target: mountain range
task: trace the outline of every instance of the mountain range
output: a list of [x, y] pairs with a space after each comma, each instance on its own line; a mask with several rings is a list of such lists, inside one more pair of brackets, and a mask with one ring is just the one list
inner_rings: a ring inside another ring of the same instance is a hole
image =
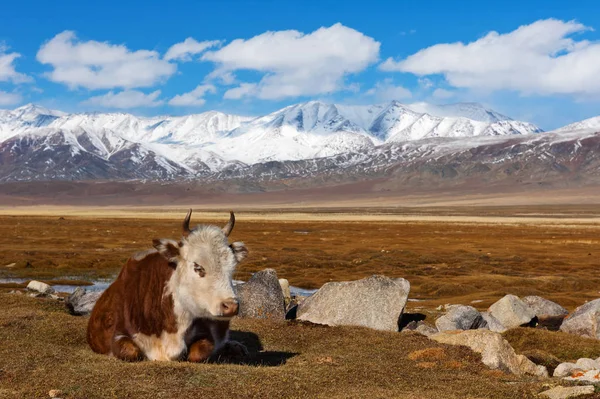
[[[183, 116], [140, 117], [125, 113], [65, 113], [30, 104], [11, 110], [0, 110], [0, 181], [89, 180], [194, 180], [212, 182], [224, 180], [242, 182], [246, 189], [262, 190], [266, 187], [280, 187], [283, 181], [298, 184], [325, 184], [394, 175], [403, 181], [412, 179], [410, 184], [426, 184], [426, 176], [448, 179], [484, 177], [488, 178], [502, 169], [504, 175], [518, 175], [531, 168], [529, 176], [554, 170], [572, 171], [592, 166], [597, 156], [592, 150], [597, 146], [600, 118], [593, 118], [547, 133], [531, 123], [518, 121], [474, 103], [439, 105], [420, 103], [405, 105], [398, 102], [363, 106], [330, 104], [312, 101], [289, 106], [265, 116], [252, 118], [213, 111]], [[507, 173], [506, 165], [513, 165], [514, 171]], [[579, 159], [585, 152], [587, 159]]]

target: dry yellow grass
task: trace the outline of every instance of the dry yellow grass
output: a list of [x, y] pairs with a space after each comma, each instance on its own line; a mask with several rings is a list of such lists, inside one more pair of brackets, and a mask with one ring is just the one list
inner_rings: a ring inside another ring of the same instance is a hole
[[[59, 389], [64, 392], [64, 398], [218, 398], [388, 398], [392, 397], [413, 398], [534, 398], [542, 389], [542, 383], [534, 378], [517, 377], [500, 373], [492, 374], [480, 363], [478, 355], [463, 347], [448, 347], [435, 343], [416, 333], [399, 333], [375, 331], [363, 328], [330, 328], [302, 323], [253, 320], [235, 320], [233, 337], [247, 344], [252, 355], [241, 364], [192, 364], [185, 362], [153, 362], [127, 363], [91, 352], [85, 341], [85, 326], [88, 318], [69, 316], [62, 305], [53, 301], [0, 293], [0, 398], [46, 398], [50, 389]], [[406, 355], [424, 349], [427, 355], [413, 360]], [[451, 362], [439, 357], [442, 351]]]

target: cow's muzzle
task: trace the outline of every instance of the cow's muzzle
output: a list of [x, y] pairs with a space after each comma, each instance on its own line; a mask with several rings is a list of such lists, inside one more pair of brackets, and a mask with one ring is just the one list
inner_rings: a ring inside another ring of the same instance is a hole
[[229, 298], [221, 303], [221, 308], [222, 316], [227, 317], [232, 317], [238, 314], [239, 307], [238, 300], [235, 298]]

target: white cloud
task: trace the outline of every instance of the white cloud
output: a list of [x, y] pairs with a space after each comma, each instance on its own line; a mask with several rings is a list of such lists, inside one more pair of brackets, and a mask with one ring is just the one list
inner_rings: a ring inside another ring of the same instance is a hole
[[592, 29], [574, 21], [567, 22], [553, 19], [546, 19], [522, 26], [511, 32], [503, 34], [493, 31], [481, 38], [468, 44], [461, 43], [439, 44], [423, 49], [401, 61], [395, 61], [390, 58], [380, 65], [381, 70], [408, 72], [421, 76], [437, 74], [443, 74], [449, 84], [455, 87], [490, 90], [508, 89], [527, 94], [543, 94], [596, 95], [600, 94], [600, 43], [583, 40], [576, 41], [570, 36]]
[[251, 83], [241, 83], [240, 86], [227, 90], [224, 94], [224, 99], [239, 99], [243, 97], [252, 96], [257, 96], [259, 90], [257, 84]]
[[446, 89], [438, 88], [433, 91], [432, 96], [435, 99], [446, 99], [451, 98], [455, 96], [455, 93]]
[[90, 89], [127, 88], [148, 87], [166, 79], [176, 72], [176, 65], [161, 59], [158, 53], [154, 51], [144, 50], [131, 51], [125, 45], [115, 45], [105, 42], [79, 40], [73, 31], [64, 31], [42, 45], [37, 54], [37, 60], [44, 64], [50, 64], [54, 69], [46, 75], [51, 81], [65, 84], [71, 88], [83, 87]]
[[20, 57], [20, 54], [15, 52], [11, 53], [8, 52], [8, 47], [0, 43], [0, 82], [5, 82], [9, 81], [13, 83], [21, 83], [26, 82], [31, 80], [31, 78], [23, 74], [16, 71], [14, 63], [16, 59]]
[[389, 101], [410, 98], [412, 95], [410, 91], [402, 86], [398, 86], [394, 85], [392, 79], [388, 78], [381, 82], [377, 82], [374, 87], [368, 90], [366, 94], [370, 96], [374, 96], [377, 100], [382, 101]]
[[175, 96], [169, 101], [169, 105], [178, 106], [201, 106], [205, 104], [205, 99], [203, 98], [206, 93], [215, 93], [216, 91], [215, 86], [207, 84], [208, 85], [200, 85], [190, 92]]
[[91, 105], [106, 108], [127, 109], [145, 107], [155, 107], [160, 105], [164, 102], [158, 99], [162, 91], [158, 90], [148, 94], [135, 90], [126, 90], [118, 93], [115, 93], [111, 91], [104, 95], [94, 96], [82, 102], [85, 105]]
[[22, 100], [22, 96], [16, 93], [12, 93], [1, 91], [0, 92], [0, 106], [7, 106], [14, 105], [21, 102]]
[[221, 44], [221, 41], [205, 41], [199, 42], [194, 39], [190, 37], [181, 42], [176, 44], [170, 47], [166, 53], [164, 57], [165, 60], [190, 61], [192, 60], [192, 56], [203, 52], [207, 49]]
[[222, 76], [233, 71], [251, 70], [263, 73], [263, 77], [258, 83], [246, 82], [225, 93], [225, 98], [240, 98], [246, 96], [257, 97], [263, 99], [280, 99], [308, 95], [316, 95], [330, 93], [344, 89], [344, 76], [360, 72], [378, 60], [380, 43], [362, 33], [338, 23], [328, 28], [323, 27], [311, 33], [307, 34], [292, 30], [271, 32], [266, 32], [247, 40], [239, 39], [233, 41], [221, 49], [204, 53], [201, 60], [212, 61], [218, 65], [212, 76]]

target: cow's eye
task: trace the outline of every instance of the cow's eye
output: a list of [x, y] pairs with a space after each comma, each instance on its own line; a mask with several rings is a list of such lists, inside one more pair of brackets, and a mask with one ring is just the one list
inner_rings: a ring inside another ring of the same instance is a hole
[[200, 277], [204, 277], [206, 273], [204, 267], [196, 263], [194, 263], [194, 271], [199, 274]]

